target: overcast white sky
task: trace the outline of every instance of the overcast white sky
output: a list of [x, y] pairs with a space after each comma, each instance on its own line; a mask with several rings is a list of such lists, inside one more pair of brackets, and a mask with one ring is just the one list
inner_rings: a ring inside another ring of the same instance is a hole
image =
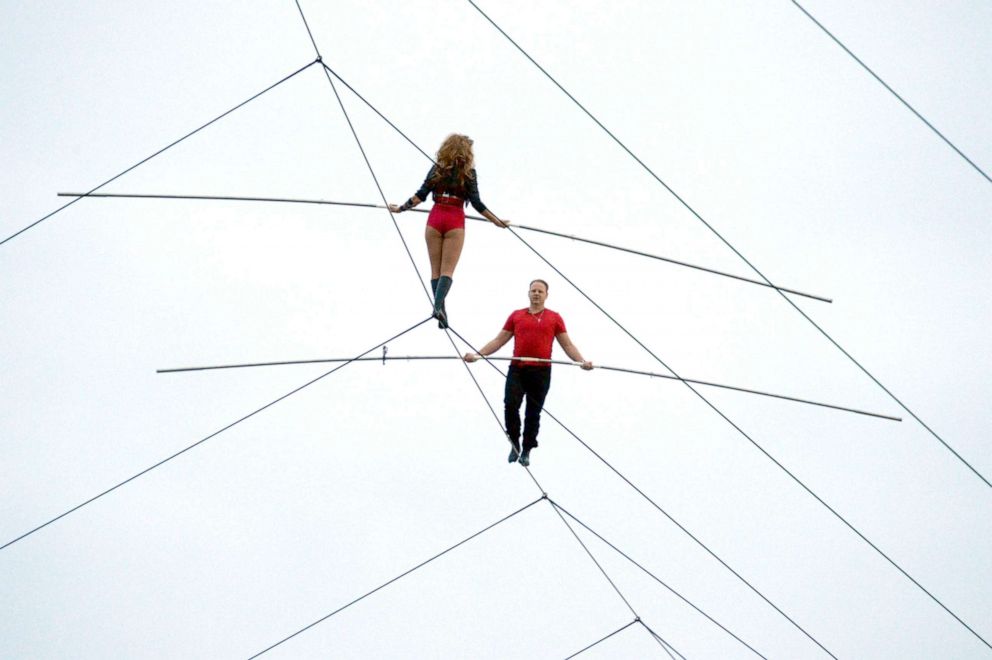
[[[985, 476], [992, 477], [989, 302], [992, 187], [789, 3], [513, 2], [479, 4], [771, 280], [835, 300], [793, 300]], [[502, 434], [460, 362], [355, 363], [0, 552], [0, 658], [248, 657], [542, 495], [521, 467], [507, 465]], [[273, 204], [85, 199], [0, 247], [0, 545], [37, 526], [329, 370], [322, 365], [161, 375], [159, 367], [354, 356], [427, 317], [428, 304], [388, 214], [382, 210]], [[680, 375], [789, 394], [905, 417], [899, 423], [726, 391], [700, 390], [713, 404], [987, 640], [992, 641], [992, 492], [774, 292], [764, 288], [553, 237], [520, 234]], [[513, 222], [605, 241], [752, 277], [746, 266], [589, 120], [464, 1], [385, 3], [302, 3], [325, 61], [429, 153], [453, 130], [474, 137], [483, 200]], [[294, 2], [203, 3], [1, 3], [0, 236], [6, 237], [66, 202], [56, 192], [87, 190], [315, 59]], [[839, 658], [987, 658], [992, 652], [841, 523], [682, 384], [637, 376], [556, 366], [546, 408]], [[269, 657], [565, 657], [633, 620], [631, 614], [546, 502], [539, 504], [281, 646]], [[376, 203], [379, 196], [326, 79], [315, 66], [103, 189], [107, 192], [298, 197]], [[980, 2], [811, 2], [807, 8], [987, 172], [992, 168], [992, 5]], [[769, 658], [828, 657], [546, 415], [531, 471], [552, 498]], [[477, 346], [494, 336], [536, 276], [551, 282], [548, 306], [563, 314], [574, 342], [596, 364], [666, 371], [510, 233], [472, 222], [448, 305], [453, 327]], [[755, 656], [589, 534], [578, 532], [641, 618], [689, 659]], [[389, 201], [401, 202], [418, 188], [429, 162], [351, 95], [341, 94]], [[635, 625], [588, 652], [588, 658], [667, 657], [644, 629]], [[389, 356], [454, 354], [443, 332], [428, 323], [389, 344]], [[420, 213], [397, 216], [421, 276], [429, 275]], [[502, 379], [484, 363], [471, 366], [491, 404], [501, 411]]]

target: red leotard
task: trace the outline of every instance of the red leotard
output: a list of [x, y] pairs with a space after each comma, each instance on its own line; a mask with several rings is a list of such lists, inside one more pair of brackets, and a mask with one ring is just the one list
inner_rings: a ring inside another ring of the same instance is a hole
[[463, 229], [465, 225], [465, 215], [463, 207], [449, 204], [443, 204], [435, 202], [428, 216], [427, 225], [433, 228], [443, 235], [453, 229]]
[[427, 225], [433, 228], [443, 235], [453, 229], [463, 229], [465, 224], [464, 203], [467, 199], [479, 213], [484, 213], [486, 209], [479, 196], [477, 174], [474, 168], [470, 170], [469, 176], [461, 186], [456, 185], [452, 188], [452, 180], [434, 181], [436, 166], [432, 166], [420, 189], [414, 195], [422, 201], [426, 201], [429, 195], [433, 190], [435, 203], [429, 215]]

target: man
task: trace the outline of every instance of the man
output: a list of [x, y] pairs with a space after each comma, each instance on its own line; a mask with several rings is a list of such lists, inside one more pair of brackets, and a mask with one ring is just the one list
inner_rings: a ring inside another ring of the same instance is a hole
[[[463, 358], [467, 362], [473, 362], [481, 357], [493, 354], [508, 342], [510, 338], [514, 338], [513, 358], [538, 358], [546, 360], [551, 358], [553, 339], [557, 339], [564, 352], [584, 370], [592, 370], [593, 363], [586, 361], [568, 336], [562, 316], [544, 306], [549, 291], [547, 282], [538, 279], [531, 281], [529, 289], [530, 307], [512, 312], [500, 333], [477, 353], [466, 353]], [[551, 363], [528, 361], [513, 359], [508, 369], [504, 395], [506, 429], [513, 447], [507, 460], [511, 463], [518, 461], [526, 467], [530, 462], [530, 451], [538, 446], [537, 437], [542, 407], [550, 386]], [[519, 413], [520, 406], [525, 395], [527, 401], [525, 414], [522, 449], [520, 443], [521, 423]]]

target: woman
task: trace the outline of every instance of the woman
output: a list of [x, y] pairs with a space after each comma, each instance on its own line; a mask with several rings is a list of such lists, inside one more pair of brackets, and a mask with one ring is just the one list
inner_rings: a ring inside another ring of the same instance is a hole
[[394, 213], [399, 213], [417, 206], [433, 191], [434, 205], [429, 214], [425, 231], [425, 238], [431, 265], [431, 283], [434, 294], [434, 315], [440, 328], [448, 328], [444, 301], [452, 283], [452, 277], [463, 247], [465, 218], [464, 205], [468, 200], [476, 210], [494, 224], [506, 228], [510, 223], [500, 219], [487, 209], [480, 199], [472, 149], [473, 141], [464, 135], [452, 134], [445, 139], [437, 153], [436, 160], [420, 189], [402, 205], [389, 204], [389, 209]]

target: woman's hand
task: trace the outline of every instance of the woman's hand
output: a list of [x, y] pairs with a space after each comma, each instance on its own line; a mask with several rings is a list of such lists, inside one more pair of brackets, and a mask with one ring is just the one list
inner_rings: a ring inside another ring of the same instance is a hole
[[388, 204], [388, 206], [389, 210], [393, 213], [401, 213], [402, 211], [399, 205], [393, 204]]
[[501, 228], [508, 228], [511, 223], [507, 220], [503, 220], [499, 218], [493, 213], [489, 209], [485, 209], [482, 214], [486, 219], [497, 226]]
[[476, 353], [467, 353], [463, 355], [463, 360], [468, 363], [472, 363], [479, 359], [479, 355]]

